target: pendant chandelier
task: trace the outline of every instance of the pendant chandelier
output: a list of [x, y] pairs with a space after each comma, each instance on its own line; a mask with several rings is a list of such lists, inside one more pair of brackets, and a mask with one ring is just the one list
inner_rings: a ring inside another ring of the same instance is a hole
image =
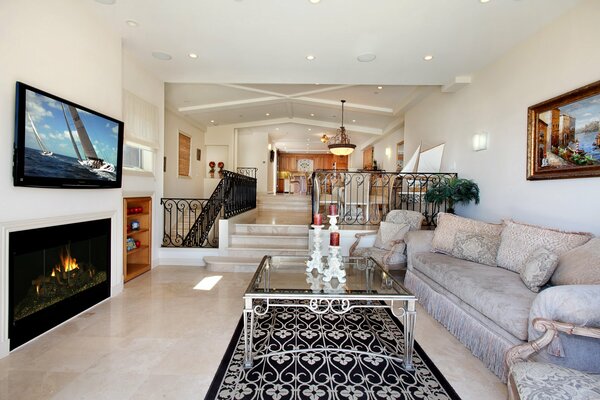
[[352, 153], [356, 147], [356, 145], [350, 143], [350, 139], [346, 133], [346, 130], [343, 123], [344, 109], [344, 104], [347, 100], [341, 100], [342, 106], [342, 122], [341, 126], [338, 130], [337, 135], [330, 139], [330, 143], [328, 146], [331, 152], [335, 155], [341, 156], [348, 155]]

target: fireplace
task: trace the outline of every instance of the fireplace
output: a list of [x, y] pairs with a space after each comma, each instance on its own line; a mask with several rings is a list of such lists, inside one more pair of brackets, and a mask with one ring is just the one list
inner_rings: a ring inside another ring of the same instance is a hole
[[101, 219], [89, 221], [14, 232], [9, 233], [9, 334], [11, 350], [61, 323], [110, 296], [111, 249], [110, 244], [111, 219]]

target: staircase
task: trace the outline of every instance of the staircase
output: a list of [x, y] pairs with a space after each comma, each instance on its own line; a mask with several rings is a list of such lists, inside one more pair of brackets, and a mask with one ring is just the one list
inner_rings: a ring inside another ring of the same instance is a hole
[[[234, 231], [229, 234], [229, 247], [219, 247], [219, 257], [205, 257], [204, 260], [208, 270], [226, 272], [254, 272], [262, 259], [266, 255], [288, 255], [309, 256], [309, 229], [308, 224], [304, 222], [310, 214], [310, 200], [309, 196], [279, 195], [259, 195], [257, 200], [258, 214], [255, 223], [244, 223], [236, 224]], [[274, 223], [263, 223], [268, 220]]]

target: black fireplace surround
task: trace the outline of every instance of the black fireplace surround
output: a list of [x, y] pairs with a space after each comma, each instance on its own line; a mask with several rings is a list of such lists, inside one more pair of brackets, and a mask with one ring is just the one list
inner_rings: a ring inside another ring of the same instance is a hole
[[9, 233], [9, 334], [11, 350], [96, 304], [110, 296], [111, 248], [110, 243], [111, 219], [102, 219]]

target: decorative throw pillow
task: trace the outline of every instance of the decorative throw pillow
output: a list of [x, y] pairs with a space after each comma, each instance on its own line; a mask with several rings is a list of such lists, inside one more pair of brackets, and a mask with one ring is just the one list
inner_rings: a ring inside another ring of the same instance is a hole
[[516, 272], [520, 272], [523, 265], [528, 256], [536, 249], [543, 247], [559, 256], [572, 249], [582, 245], [589, 241], [592, 235], [587, 233], [564, 232], [535, 226], [518, 223], [510, 220], [504, 220], [505, 227], [501, 234], [501, 241], [497, 259], [497, 265], [503, 268]]
[[593, 238], [582, 246], [577, 247], [559, 256], [558, 266], [551, 278], [551, 284], [556, 285], [589, 284], [600, 285], [600, 238]]
[[389, 222], [380, 222], [380, 225], [375, 242], [373, 246], [374, 247], [385, 250], [390, 250], [393, 246], [392, 242], [398, 240], [402, 240], [411, 227], [407, 224], [396, 224]]
[[541, 287], [546, 284], [554, 272], [558, 264], [559, 257], [555, 254], [545, 248], [541, 247], [533, 251], [526, 259], [520, 273], [520, 276], [525, 285], [533, 292], [539, 292]]
[[492, 235], [473, 233], [465, 231], [458, 231], [455, 236], [454, 244], [452, 250], [452, 256], [462, 259], [492, 266], [496, 266], [496, 262], [497, 254], [500, 242], [500, 237], [497, 235]]
[[491, 224], [446, 213], [438, 213], [437, 225], [432, 243], [432, 251], [451, 255], [455, 240], [455, 236], [458, 231], [461, 231], [478, 234], [484, 234], [494, 236], [498, 236], [503, 229], [503, 225], [499, 224]]

